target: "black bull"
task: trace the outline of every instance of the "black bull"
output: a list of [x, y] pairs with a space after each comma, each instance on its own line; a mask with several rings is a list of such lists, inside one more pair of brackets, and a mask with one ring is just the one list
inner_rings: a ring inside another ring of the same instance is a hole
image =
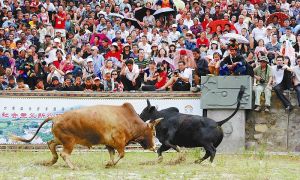
[[196, 147], [202, 147], [206, 150], [205, 156], [195, 162], [199, 163], [210, 157], [210, 160], [212, 163], [216, 153], [216, 149], [221, 142], [223, 138], [223, 131], [221, 126], [232, 118], [236, 114], [239, 109], [241, 100], [245, 91], [245, 87], [241, 86], [237, 99], [237, 106], [234, 112], [230, 116], [225, 119], [221, 121], [217, 122], [209, 118], [196, 115], [191, 115], [179, 113], [179, 109], [172, 107], [158, 111], [155, 106], [151, 106], [149, 100], [147, 100], [147, 106], [142, 112], [140, 116], [144, 121], [148, 120], [152, 120], [163, 117], [163, 119], [156, 127], [156, 136], [159, 140], [162, 145], [159, 148], [157, 152], [160, 159], [162, 159], [162, 152], [166, 151], [172, 148], [178, 152], [180, 151], [178, 146], [183, 147], [189, 148]]

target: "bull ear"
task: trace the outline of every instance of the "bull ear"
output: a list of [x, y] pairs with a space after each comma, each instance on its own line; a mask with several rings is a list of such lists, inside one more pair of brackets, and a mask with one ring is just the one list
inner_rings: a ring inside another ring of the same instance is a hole
[[150, 108], [151, 106], [149, 99], [147, 99], [147, 107]]

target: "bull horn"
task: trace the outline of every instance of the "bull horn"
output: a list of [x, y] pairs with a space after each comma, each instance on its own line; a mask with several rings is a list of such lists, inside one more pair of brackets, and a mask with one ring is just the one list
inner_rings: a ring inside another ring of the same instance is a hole
[[157, 118], [159, 119], [155, 119], [153, 123], [154, 127], [158, 124], [161, 123], [159, 122], [165, 118]]
[[147, 99], [147, 107], [151, 107], [151, 105], [149, 99]]

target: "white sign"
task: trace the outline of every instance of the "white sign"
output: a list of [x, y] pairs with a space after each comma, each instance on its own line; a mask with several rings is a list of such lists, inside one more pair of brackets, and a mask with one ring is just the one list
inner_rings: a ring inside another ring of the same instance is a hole
[[[132, 98], [124, 99], [118, 99], [114, 98], [110, 99], [106, 98], [67, 98], [37, 97], [26, 98], [0, 97], [1, 104], [0, 109], [0, 144], [9, 144], [13, 142], [7, 137], [11, 134], [15, 134], [23, 137], [30, 138], [35, 132], [37, 128], [45, 118], [59, 114], [61, 114], [66, 111], [83, 107], [97, 105], [121, 105], [126, 102], [131, 103], [139, 115], [147, 105], [146, 99]], [[160, 110], [171, 107], [177, 107], [181, 113], [197, 115], [202, 115], [202, 109], [200, 109], [200, 98], [188, 99], [149, 99], [152, 106], [156, 106]], [[51, 139], [51, 123], [49, 123], [43, 127], [37, 137], [32, 143], [37, 144], [44, 143]]]

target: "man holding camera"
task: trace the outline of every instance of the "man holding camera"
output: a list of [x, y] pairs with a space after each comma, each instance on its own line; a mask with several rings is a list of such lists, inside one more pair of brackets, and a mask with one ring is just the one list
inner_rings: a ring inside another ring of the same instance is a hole
[[288, 98], [284, 96], [283, 91], [287, 89], [289, 89], [289, 85], [288, 81], [292, 80], [291, 79], [291, 73], [289, 72], [290, 68], [286, 65], [284, 63], [284, 57], [282, 56], [277, 56], [276, 61], [276, 65], [272, 66], [272, 82], [274, 90], [277, 96], [281, 101], [286, 109], [286, 110], [290, 112], [293, 108]]
[[255, 102], [256, 108], [253, 110], [258, 111], [262, 110], [261, 109], [261, 105], [260, 101], [261, 93], [264, 92], [265, 100], [265, 106], [264, 110], [265, 112], [269, 112], [270, 111], [271, 95], [272, 85], [271, 87], [272, 79], [272, 71], [270, 65], [268, 65], [268, 58], [265, 56], [261, 56], [258, 61], [260, 64], [259, 66], [254, 69], [254, 84], [255, 98]]
[[192, 69], [188, 68], [186, 68], [186, 65], [184, 61], [179, 61], [178, 64], [178, 70], [175, 70], [172, 77], [171, 78], [165, 85], [158, 89], [160, 90], [164, 90], [168, 88], [170, 86], [172, 86], [172, 90], [175, 91], [189, 91], [191, 86], [191, 84], [193, 77]]

